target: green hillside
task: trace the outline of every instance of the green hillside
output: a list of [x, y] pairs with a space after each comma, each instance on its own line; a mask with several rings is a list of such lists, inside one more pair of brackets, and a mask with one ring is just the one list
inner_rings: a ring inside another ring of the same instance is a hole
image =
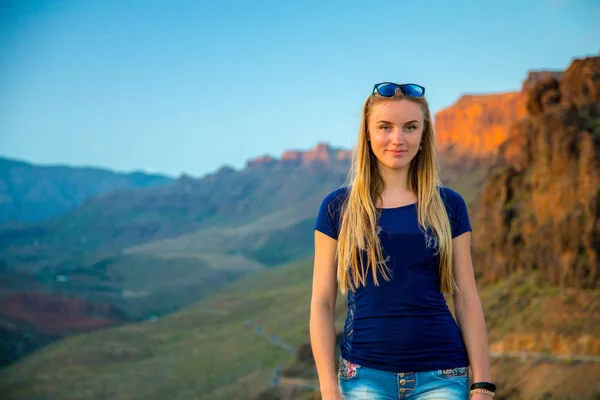
[[320, 198], [313, 198], [284, 209], [278, 209], [246, 224], [238, 224], [234, 226], [202, 228], [189, 233], [128, 248], [123, 251], [127, 254], [138, 254], [162, 256], [173, 255], [201, 256], [206, 253], [213, 253], [217, 250], [224, 254], [241, 256], [267, 266], [273, 266], [300, 259], [309, 255], [312, 251], [312, 235], [315, 217], [319, 204]]
[[74, 264], [52, 269], [50, 273], [63, 277], [66, 281], [53, 284], [54, 291], [101, 302], [105, 302], [118, 306], [130, 319], [137, 319], [174, 312], [196, 301], [200, 298], [215, 292], [224, 285], [247, 274], [256, 272], [264, 268], [261, 264], [236, 255], [226, 256], [219, 254], [206, 253], [201, 255], [170, 254], [153, 256], [141, 254], [115, 255], [85, 261], [81, 264]]
[[249, 398], [251, 393], [258, 393], [267, 387], [275, 368], [291, 361], [294, 357], [288, 351], [271, 343], [271, 334], [276, 335], [280, 342], [295, 346], [307, 340], [312, 264], [310, 259], [298, 263], [248, 276], [228, 286], [218, 294], [181, 312], [150, 322], [110, 329], [73, 337], [57, 342], [24, 359], [0, 373], [0, 386], [6, 394], [5, 399], [54, 398], [63, 400], [76, 399], [178, 399], [201, 398], [220, 399]]

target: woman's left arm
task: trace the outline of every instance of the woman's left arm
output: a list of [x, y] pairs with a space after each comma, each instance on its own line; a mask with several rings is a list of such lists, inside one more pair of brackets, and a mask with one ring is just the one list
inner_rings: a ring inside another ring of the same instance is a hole
[[469, 359], [474, 382], [491, 382], [489, 367], [489, 357], [487, 331], [481, 302], [478, 294], [475, 280], [470, 248], [471, 242], [471, 232], [466, 232], [453, 239], [453, 273], [458, 289], [452, 296], [454, 305], [455, 315], [465, 343]]

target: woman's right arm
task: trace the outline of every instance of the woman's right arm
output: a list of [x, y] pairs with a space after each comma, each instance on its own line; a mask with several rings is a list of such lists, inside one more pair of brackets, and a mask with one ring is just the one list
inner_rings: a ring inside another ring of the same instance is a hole
[[336, 269], [336, 253], [337, 241], [315, 229], [315, 246], [312, 294], [310, 309], [310, 339], [318, 375], [321, 393], [323, 400], [343, 400], [337, 384], [337, 374], [335, 366], [335, 352], [336, 338], [334, 322], [337, 292]]

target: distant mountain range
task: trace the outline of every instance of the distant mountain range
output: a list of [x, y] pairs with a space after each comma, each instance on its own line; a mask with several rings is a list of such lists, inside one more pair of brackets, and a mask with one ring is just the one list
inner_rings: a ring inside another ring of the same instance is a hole
[[78, 206], [90, 197], [116, 189], [154, 187], [170, 183], [173, 179], [164, 175], [148, 174], [140, 172], [126, 173], [118, 173], [106, 169], [87, 167], [49, 166], [36, 165], [31, 163], [0, 157], [0, 223], [7, 221], [18, 221], [31, 222], [43, 220], [52, 216], [66, 212]]

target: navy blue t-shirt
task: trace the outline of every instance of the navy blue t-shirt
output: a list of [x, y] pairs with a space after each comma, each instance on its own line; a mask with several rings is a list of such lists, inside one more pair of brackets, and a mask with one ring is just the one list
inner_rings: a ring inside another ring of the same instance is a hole
[[[341, 354], [347, 360], [367, 367], [394, 372], [418, 372], [469, 366], [468, 356], [460, 330], [448, 307], [440, 288], [438, 242], [429, 228], [426, 236], [418, 224], [416, 203], [399, 207], [380, 209], [378, 234], [391, 276], [390, 282], [379, 276], [379, 286], [375, 286], [371, 273], [367, 274], [366, 286], [361, 286], [354, 292], [348, 290], [348, 311], [346, 319], [344, 337], [340, 346]], [[326, 196], [321, 205], [315, 225], [315, 229], [337, 240], [340, 224], [340, 209], [349, 189], [343, 186]], [[458, 193], [449, 188], [439, 187], [441, 197], [448, 213], [453, 238], [472, 230], [465, 201]]]

